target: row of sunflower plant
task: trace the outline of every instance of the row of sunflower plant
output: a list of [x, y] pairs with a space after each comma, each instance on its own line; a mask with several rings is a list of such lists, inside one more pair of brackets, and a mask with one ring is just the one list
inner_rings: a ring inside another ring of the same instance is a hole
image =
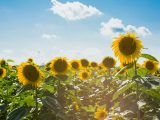
[[[158, 64], [159, 64], [158, 60], [151, 55], [141, 53], [143, 46], [142, 41], [137, 37], [135, 33], [128, 33], [122, 34], [116, 38], [115, 38], [112, 44], [112, 49], [116, 57], [120, 60], [120, 65], [116, 66], [116, 61], [113, 57], [107, 56], [99, 63], [93, 61], [89, 61], [85, 58], [78, 60], [71, 60], [61, 57], [55, 58], [45, 65], [37, 65], [31, 57], [25, 62], [18, 65], [11, 66], [10, 63], [13, 60], [6, 60], [2, 59], [0, 62], [0, 120], [150, 120], [160, 118], [160, 84]], [[145, 59], [143, 64], [137, 63], [140, 56]]]

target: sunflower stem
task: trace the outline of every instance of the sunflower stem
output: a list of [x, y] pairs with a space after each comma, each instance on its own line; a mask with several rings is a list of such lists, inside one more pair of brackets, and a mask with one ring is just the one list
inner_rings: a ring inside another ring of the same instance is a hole
[[111, 79], [111, 74], [110, 67], [108, 71], [109, 77], [109, 81], [108, 88], [110, 92], [110, 82], [112, 78]]
[[[136, 97], [137, 109], [138, 109], [137, 112], [137, 120], [140, 120], [140, 112], [138, 107], [139, 95], [139, 85], [137, 81], [136, 83]], [[136, 61], [134, 62], [135, 72], [135, 76], [137, 76], [137, 68]]]
[[128, 75], [126, 71], [125, 76], [126, 74], [126, 81], [128, 79]]
[[[75, 86], [77, 86], [76, 81], [77, 73], [75, 72], [74, 78], [73, 78], [75, 82], [75, 84], [74, 82]], [[75, 89], [75, 94], [77, 97], [77, 89]]]
[[36, 104], [35, 115], [35, 120], [38, 120], [38, 100], [37, 102], [38, 96], [38, 90], [36, 86], [35, 91], [35, 95], [36, 99], [34, 100], [36, 100]]

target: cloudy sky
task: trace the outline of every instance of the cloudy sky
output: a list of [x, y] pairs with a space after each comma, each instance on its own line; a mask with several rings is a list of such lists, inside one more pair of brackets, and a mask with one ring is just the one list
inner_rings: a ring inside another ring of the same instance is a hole
[[25, 60], [30, 57], [33, 57], [37, 63], [41, 64], [46, 62], [52, 59], [57, 56], [62, 56], [70, 58], [68, 59], [77, 58], [82, 58], [84, 57], [90, 60], [99, 61], [104, 57], [109, 55], [113, 57], [113, 53], [110, 47], [112, 42], [112, 38], [116, 36], [120, 33], [124, 33], [126, 31], [133, 31], [137, 33], [140, 38], [143, 42], [144, 46], [148, 49], [142, 52], [151, 54], [160, 59], [160, 15], [159, 17], [160, 9], [160, 0], [77, 0], [79, 1], [73, 0], [0, 0], [0, 58], [11, 59], [15, 60], [17, 64]]

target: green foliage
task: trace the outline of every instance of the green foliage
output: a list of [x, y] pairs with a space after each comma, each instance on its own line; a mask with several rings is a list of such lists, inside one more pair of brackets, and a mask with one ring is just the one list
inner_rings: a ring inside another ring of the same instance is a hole
[[149, 54], [141, 54], [141, 57], [151, 60], [159, 62], [155, 57]]
[[[111, 119], [115, 116], [122, 116], [123, 114], [123, 119], [136, 119], [137, 105], [136, 97], [137, 83], [139, 87], [139, 101], [143, 101], [145, 103], [140, 109], [143, 114], [142, 118], [150, 119], [152, 115], [158, 116], [159, 112], [160, 104], [160, 86], [159, 88], [160, 82], [159, 77], [154, 76], [149, 74], [146, 69], [141, 67], [137, 68], [137, 74], [135, 77], [135, 69], [131, 66], [127, 66], [123, 68], [118, 72], [114, 68], [110, 70], [110, 73], [106, 70], [99, 73], [99, 69], [93, 70], [88, 68], [91, 73], [91, 77], [87, 80], [83, 81], [79, 79], [78, 72], [73, 71], [69, 71], [66, 75], [52, 75], [50, 71], [45, 71], [44, 66], [40, 66], [44, 73], [44, 78], [42, 86], [36, 90], [33, 86], [28, 85], [23, 87], [19, 82], [17, 76], [17, 70], [13, 67], [9, 69], [8, 63], [4, 66], [7, 70], [7, 76], [0, 80], [0, 120], [36, 120], [34, 119], [43, 120], [95, 120], [94, 113], [98, 107], [102, 107], [106, 109], [109, 114], [107, 119]], [[151, 60], [156, 59], [155, 58], [149, 56]], [[149, 59], [147, 55], [142, 55]], [[36, 112], [36, 107], [38, 108]], [[11, 62], [10, 60], [7, 62]]]
[[128, 91], [127, 90], [135, 85], [135, 82], [129, 82], [127, 83], [119, 89], [118, 88], [117, 92], [115, 92], [112, 98], [112, 101], [116, 100], [118, 97], [124, 93], [126, 92], [124, 91]]
[[19, 120], [23, 117], [27, 115], [30, 111], [30, 108], [26, 107], [19, 107], [21, 108], [12, 109], [14, 110], [10, 112], [7, 117], [7, 120]]

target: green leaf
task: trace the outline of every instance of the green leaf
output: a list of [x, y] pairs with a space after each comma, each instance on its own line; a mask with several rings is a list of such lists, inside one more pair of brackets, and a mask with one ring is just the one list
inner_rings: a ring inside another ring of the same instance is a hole
[[123, 67], [120, 71], [116, 73], [114, 77], [118, 76], [118, 75], [126, 69], [127, 69], [128, 66], [124, 66], [126, 67]]
[[35, 106], [35, 101], [33, 96], [26, 96], [23, 101], [28, 105], [26, 106]]
[[59, 112], [62, 108], [60, 104], [55, 98], [48, 96], [43, 100], [42, 101], [43, 105], [48, 108], [55, 112]]
[[10, 59], [8, 59], [7, 62], [14, 62], [14, 60]]
[[22, 106], [24, 107], [17, 108], [10, 112], [7, 117], [7, 120], [19, 120], [23, 117], [27, 115], [30, 111], [30, 108], [26, 107]]
[[28, 85], [24, 86], [22, 86], [18, 91], [16, 95], [17, 96], [23, 92], [27, 90], [32, 90], [34, 88], [32, 86]]
[[135, 76], [135, 69], [134, 68], [130, 68], [129, 70], [128, 68], [128, 76], [131, 78]]
[[141, 57], [151, 60], [159, 62], [156, 58], [149, 54], [141, 54]]
[[90, 106], [85, 106], [81, 108], [83, 109], [87, 112], [94, 112], [96, 108], [96, 106], [88, 105]]
[[7, 104], [0, 104], [0, 109], [1, 111], [5, 111], [7, 108]]
[[116, 100], [119, 96], [123, 94], [123, 93], [137, 83], [133, 82], [135, 81], [128, 83], [122, 87], [118, 90], [116, 91], [118, 92], [115, 92], [112, 98], [112, 101]]
[[49, 91], [50, 93], [54, 93], [54, 87], [50, 85], [44, 84], [43, 85], [43, 89]]
[[157, 89], [149, 89], [151, 90], [146, 89], [142, 89], [143, 92], [149, 95], [154, 99], [158, 100], [160, 103], [160, 87], [155, 88]]
[[147, 75], [148, 74], [148, 70], [145, 68], [138, 68], [138, 70], [137, 71], [139, 76], [143, 77]]

